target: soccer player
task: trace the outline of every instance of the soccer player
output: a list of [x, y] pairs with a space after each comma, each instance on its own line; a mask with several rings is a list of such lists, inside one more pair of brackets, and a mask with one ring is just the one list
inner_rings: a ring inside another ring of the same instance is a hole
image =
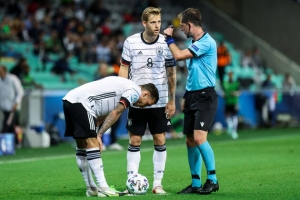
[[161, 8], [149, 7], [143, 11], [141, 18], [144, 28], [143, 32], [134, 34], [125, 39], [123, 49], [119, 76], [127, 78], [133, 81], [139, 85], [149, 83], [156, 85], [159, 91], [160, 100], [154, 105], [141, 109], [135, 106], [129, 108], [127, 127], [130, 140], [127, 153], [127, 172], [128, 178], [134, 174], [138, 173], [139, 166], [141, 158], [140, 151], [140, 147], [147, 124], [153, 138], [154, 146], [153, 160], [154, 170], [154, 179], [152, 191], [155, 194], [166, 194], [162, 187], [162, 181], [165, 169], [166, 157], [167, 157], [165, 136], [166, 132], [170, 130], [171, 125], [170, 118], [175, 114], [175, 100], [176, 72], [175, 61], [167, 45], [164, 40], [164, 36], [160, 34], [161, 22]]
[[[112, 76], [85, 84], [74, 89], [67, 93], [65, 97], [63, 97], [63, 106], [66, 124], [65, 136], [72, 136], [76, 141], [77, 146], [76, 155], [76, 161], [87, 187], [86, 196], [98, 196], [102, 197], [113, 196], [119, 196], [119, 193], [108, 186], [104, 175], [102, 157], [101, 159], [102, 145], [101, 137], [107, 129], [109, 129], [116, 121], [125, 109], [132, 105], [142, 108], [156, 103], [159, 99], [159, 94], [157, 89], [153, 83], [138, 85], [132, 81], [118, 76]], [[96, 177], [97, 186], [94, 182], [90, 168]], [[99, 124], [103, 123], [99, 130], [96, 128]]]
[[225, 100], [225, 113], [227, 125], [227, 134], [229, 134], [233, 139], [237, 139], [238, 137], [237, 129], [238, 125], [238, 118], [237, 114], [239, 109], [238, 104], [238, 100], [240, 93], [240, 88], [239, 81], [233, 79], [233, 72], [229, 71], [231, 72], [228, 72], [228, 77], [229, 79], [223, 83], [224, 96]]
[[[188, 70], [188, 74], [186, 86], [186, 90], [181, 108], [184, 114], [184, 133], [186, 136], [186, 142], [188, 155], [188, 159], [192, 180], [192, 184], [177, 193], [180, 194], [194, 193], [203, 194], [208, 194], [219, 189], [218, 181], [216, 176], [214, 152], [207, 139], [207, 135], [213, 121], [217, 109], [218, 97], [214, 88], [215, 84], [217, 63], [217, 48], [215, 40], [206, 32], [203, 29], [201, 25], [201, 14], [199, 10], [193, 8], [189, 8], [178, 15], [180, 22], [181, 31], [189, 38], [191, 38], [190, 43], [188, 48], [183, 50], [179, 49], [172, 38], [173, 28], [170, 26], [163, 31], [166, 36], [166, 41], [173, 55], [176, 60], [186, 60], [186, 65]], [[202, 188], [201, 175], [202, 160], [203, 158], [207, 171], [207, 179]]]

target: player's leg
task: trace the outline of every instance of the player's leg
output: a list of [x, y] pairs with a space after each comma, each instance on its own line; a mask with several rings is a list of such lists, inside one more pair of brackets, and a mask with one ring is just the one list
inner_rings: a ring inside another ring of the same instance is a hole
[[237, 139], [238, 137], [237, 129], [238, 127], [238, 116], [237, 115], [233, 115], [232, 118], [233, 126], [232, 137], [233, 139]]
[[227, 127], [227, 132], [233, 139], [237, 139], [238, 138], [237, 131], [237, 126], [238, 122], [237, 113], [236, 107], [233, 105], [226, 105], [225, 111]]
[[129, 143], [127, 153], [127, 178], [128, 178], [135, 174], [138, 174], [140, 161], [141, 159], [140, 148], [142, 140], [142, 136], [133, 134], [130, 131], [129, 133]]
[[119, 196], [119, 192], [114, 189], [115, 188], [110, 188], [107, 183], [104, 173], [104, 167], [103, 162], [101, 156], [100, 149], [98, 141], [96, 137], [91, 137], [86, 139], [87, 146], [86, 148], [87, 158], [89, 166], [94, 174], [97, 183], [98, 189], [98, 196], [100, 197], [104, 197]]
[[233, 131], [232, 135], [233, 139], [237, 139], [238, 137], [237, 129], [238, 127], [238, 105], [233, 105], [232, 117], [233, 127]]
[[[91, 173], [89, 173], [90, 170], [88, 165], [86, 151], [86, 143], [85, 139], [77, 139], [76, 142], [77, 145], [76, 150], [76, 161], [77, 165], [86, 185], [87, 190], [86, 193], [87, 196], [97, 196], [98, 191], [97, 190], [96, 184], [95, 184]], [[74, 115], [72, 115], [73, 111], [75, 113], [81, 111], [76, 109], [77, 107], [70, 103], [64, 100], [63, 103], [63, 107], [66, 125], [65, 136], [70, 136], [74, 137], [75, 130], [74, 129], [74, 123], [76, 123], [77, 122], [73, 120]]]
[[198, 193], [201, 194], [209, 194], [214, 191], [217, 191], [219, 188], [218, 182], [216, 174], [215, 163], [215, 158], [214, 153], [212, 148], [207, 140], [207, 135], [209, 130], [212, 125], [217, 108], [217, 94], [213, 91], [211, 92], [206, 92], [207, 97], [202, 97], [206, 100], [208, 99], [211, 101], [205, 101], [202, 106], [203, 109], [197, 110], [195, 114], [194, 135], [194, 139], [201, 154], [207, 170], [207, 178], [206, 182]]
[[225, 117], [227, 125], [227, 134], [230, 135], [232, 134], [233, 124], [232, 118], [231, 115], [231, 111], [230, 111], [231, 109], [229, 105], [225, 105]]
[[162, 133], [153, 134], [154, 147], [153, 158], [154, 177], [153, 186], [152, 192], [156, 194], [162, 194], [166, 192], [162, 189], [162, 180], [164, 175], [166, 160], [167, 156], [166, 145], [165, 137], [165, 133], [166, 132]]
[[76, 145], [77, 143], [76, 152], [76, 162], [78, 166], [84, 180], [86, 184], [87, 189], [86, 194], [88, 196], [97, 196], [98, 192], [97, 186], [94, 181], [90, 167], [89, 167], [87, 158], [86, 149], [87, 144], [85, 139], [76, 139]]
[[166, 161], [167, 157], [166, 144], [165, 133], [171, 129], [171, 123], [170, 119], [167, 119], [165, 113], [165, 109], [164, 107], [162, 108], [155, 108], [149, 109], [150, 112], [149, 119], [148, 123], [149, 129], [153, 137], [154, 147], [153, 157], [154, 177], [153, 187], [152, 192], [156, 194], [163, 194], [167, 193], [162, 189], [162, 181], [164, 174]]
[[202, 158], [200, 152], [200, 150], [198, 149], [193, 137], [194, 125], [194, 121], [195, 119], [193, 110], [189, 112], [185, 112], [184, 115], [184, 133], [186, 136], [186, 143], [187, 149], [188, 159], [192, 181], [191, 185], [190, 185], [177, 193], [178, 194], [184, 194], [197, 193], [197, 191], [201, 189], [202, 186], [201, 181], [201, 176]]
[[98, 142], [96, 138], [87, 138], [86, 141], [87, 145], [86, 147], [86, 151], [88, 163], [96, 179], [99, 188], [107, 188], [109, 187], [107, 183], [105, 178], [104, 171], [103, 162], [101, 157], [100, 150]]
[[141, 158], [140, 150], [140, 146], [142, 141], [142, 137], [144, 134], [146, 127], [147, 123], [147, 119], [144, 117], [147, 117], [147, 109], [139, 109], [131, 107], [129, 107], [128, 115], [128, 119], [126, 127], [128, 131], [129, 137], [129, 144], [127, 152], [127, 176], [128, 178], [133, 175], [138, 173], [139, 166]]
[[97, 125], [96, 118], [90, 115], [80, 103], [72, 104], [68, 103], [68, 113], [71, 119], [73, 128], [73, 136], [78, 146], [81, 153], [86, 149], [86, 157], [88, 165], [89, 166], [84, 168], [86, 177], [89, 180], [85, 183], [92, 181], [89, 173], [89, 167], [90, 167], [94, 174], [98, 188], [99, 186], [98, 196], [118, 196], [118, 193], [110, 190], [105, 178], [103, 168], [103, 164], [100, 152], [99, 144], [96, 137], [96, 127]]

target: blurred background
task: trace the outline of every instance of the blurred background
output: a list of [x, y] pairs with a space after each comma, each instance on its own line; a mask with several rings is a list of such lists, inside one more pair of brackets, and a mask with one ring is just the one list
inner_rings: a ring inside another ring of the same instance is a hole
[[[65, 126], [61, 99], [68, 91], [85, 83], [104, 77], [118, 74], [123, 44], [124, 40], [130, 35], [143, 30], [140, 18], [142, 12], [147, 6], [162, 7], [162, 30], [170, 24], [174, 24], [175, 30], [174, 35], [177, 45], [182, 48], [186, 47], [186, 37], [181, 33], [177, 15], [189, 7], [198, 8], [202, 14], [204, 30], [216, 40], [219, 50], [224, 52], [218, 55], [217, 89], [219, 96], [219, 104], [213, 127], [213, 133], [220, 134], [226, 131], [227, 125], [224, 112], [224, 97], [223, 82], [229, 81], [228, 73], [232, 72], [233, 78], [239, 82], [240, 88], [238, 120], [239, 129], [271, 128], [282, 127], [300, 127], [300, 58], [299, 54], [300, 34], [300, 3], [296, 0], [230, 0], [224, 1], [218, 0], [82, 0], [8, 0], [0, 2], [0, 65], [5, 66], [8, 72], [16, 75], [20, 80], [25, 91], [15, 124], [15, 138], [17, 147], [47, 147], [73, 139], [63, 137]], [[179, 110], [187, 74], [184, 61], [178, 61], [177, 66], [177, 113], [173, 119], [173, 128], [167, 137], [176, 139], [182, 137], [182, 114]], [[127, 132], [125, 128], [127, 115], [125, 111], [113, 131], [116, 138], [127, 138]], [[112, 143], [110, 135], [111, 131], [103, 137], [104, 143], [108, 146]], [[2, 130], [3, 115], [0, 114], [0, 130]], [[2, 133], [0, 137], [6, 134]]]

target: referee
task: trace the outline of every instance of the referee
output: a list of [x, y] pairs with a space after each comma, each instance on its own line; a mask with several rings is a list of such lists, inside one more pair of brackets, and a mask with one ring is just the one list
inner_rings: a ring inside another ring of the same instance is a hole
[[[188, 74], [186, 86], [186, 90], [181, 108], [184, 114], [184, 133], [186, 136], [186, 142], [188, 155], [188, 159], [192, 180], [192, 184], [177, 193], [180, 194], [187, 194], [192, 193], [205, 194], [209, 194], [218, 190], [219, 186], [216, 174], [214, 153], [212, 148], [207, 140], [207, 135], [212, 124], [217, 109], [218, 97], [214, 88], [215, 86], [217, 63], [217, 46], [215, 40], [207, 33], [203, 29], [201, 25], [202, 18], [199, 9], [189, 8], [178, 15], [180, 22], [181, 31], [185, 34], [187, 38], [191, 38], [188, 48], [183, 50], [179, 49], [172, 38], [173, 26], [170, 26], [164, 30], [166, 41], [172, 53], [175, 60], [186, 60], [186, 65], [188, 70]], [[207, 179], [202, 187], [201, 176], [202, 158], [207, 170]]]

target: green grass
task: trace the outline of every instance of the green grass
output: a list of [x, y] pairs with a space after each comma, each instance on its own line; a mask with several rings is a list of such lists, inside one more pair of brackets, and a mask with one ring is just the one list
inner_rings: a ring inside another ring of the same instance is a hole
[[[143, 199], [208, 199], [212, 200], [219, 199], [241, 200], [248, 199], [300, 199], [300, 128], [282, 129], [254, 130], [241, 130], [239, 140], [233, 140], [225, 134], [218, 136], [210, 134], [209, 141], [214, 150], [216, 161], [216, 169], [220, 187], [219, 191], [206, 196], [192, 195], [179, 195], [175, 193], [191, 183], [184, 139], [174, 140], [167, 140], [168, 155], [163, 185], [168, 194], [164, 196], [152, 195], [150, 188], [146, 195], [126, 197], [116, 197], [114, 198], [132, 199], [136, 200]], [[31, 199], [35, 200], [48, 199], [85, 199], [85, 185], [79, 172], [75, 160], [75, 150], [71, 143], [65, 143], [46, 149], [33, 149], [25, 148], [18, 150], [14, 156], [0, 157], [0, 199]], [[126, 173], [126, 151], [106, 151], [102, 154], [105, 173], [108, 184], [113, 185], [121, 191], [125, 189]], [[152, 160], [153, 146], [152, 141], [143, 141], [141, 150], [142, 156], [140, 167], [140, 173], [146, 176], [149, 180], [151, 189], [153, 178], [153, 169]], [[123, 146], [127, 148], [128, 140], [119, 140]], [[206, 179], [204, 164], [203, 165], [202, 181]]]

